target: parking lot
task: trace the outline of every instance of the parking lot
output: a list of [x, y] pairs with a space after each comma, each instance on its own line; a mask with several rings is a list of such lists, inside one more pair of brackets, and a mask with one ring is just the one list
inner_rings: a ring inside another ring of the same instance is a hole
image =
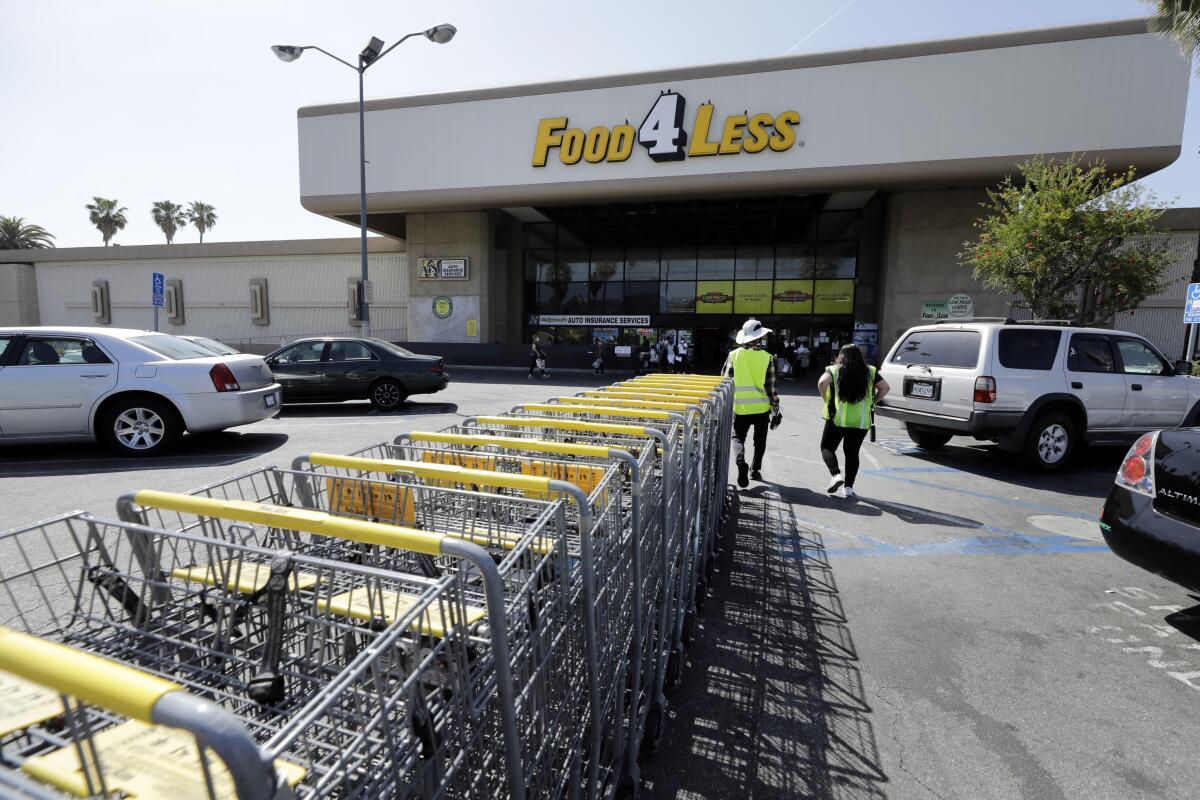
[[[763, 482], [738, 493], [739, 527], [727, 534], [682, 686], [671, 698], [670, 719], [660, 752], [642, 760], [645, 795], [656, 798], [1189, 798], [1200, 778], [1193, 745], [1200, 740], [1200, 608], [1182, 590], [1124, 563], [1107, 551], [1095, 521], [1124, 451], [1085, 450], [1069, 472], [1051, 477], [1032, 475], [997, 453], [959, 438], [937, 455], [915, 451], [899, 426], [881, 419], [876, 443], [865, 445], [856, 501], [827, 496], [818, 447], [820, 424], [816, 392], [784, 384], [784, 424], [771, 435]], [[522, 372], [456, 372], [447, 391], [413, 398], [399, 413], [380, 415], [364, 403], [286, 407], [278, 418], [217, 435], [188, 438], [174, 454], [151, 462], [112, 458], [97, 444], [0, 449], [0, 529], [80, 508], [111, 515], [118, 494], [148, 488], [183, 490], [313, 451], [346, 452], [412, 430], [436, 430], [460, 419], [616, 380], [622, 376], [558, 375], [547, 381], [527, 381]]]

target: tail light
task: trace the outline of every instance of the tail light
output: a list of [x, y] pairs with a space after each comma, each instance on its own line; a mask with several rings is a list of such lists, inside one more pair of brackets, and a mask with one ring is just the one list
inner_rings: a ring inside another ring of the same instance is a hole
[[997, 394], [996, 391], [996, 382], [994, 378], [989, 376], [981, 376], [976, 379], [974, 389], [974, 403], [995, 403]]
[[431, 366], [429, 371], [434, 374], [441, 374], [444, 370], [442, 361], [438, 361]]
[[229, 367], [226, 364], [220, 363], [213, 366], [209, 373], [214, 386], [217, 392], [221, 392], [240, 391], [240, 385]]
[[1142, 435], [1129, 450], [1117, 473], [1116, 484], [1132, 491], [1151, 497], [1155, 497], [1155, 488], [1153, 470], [1153, 453], [1158, 434], [1158, 431]]

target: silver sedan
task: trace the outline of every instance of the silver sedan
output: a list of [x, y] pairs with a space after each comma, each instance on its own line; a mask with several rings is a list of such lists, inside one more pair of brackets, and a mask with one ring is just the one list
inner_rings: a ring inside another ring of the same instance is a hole
[[0, 328], [0, 442], [56, 441], [97, 438], [123, 455], [144, 456], [161, 454], [177, 442], [184, 432], [211, 432], [275, 417], [280, 408], [280, 387], [261, 358], [253, 355], [219, 355], [193, 342], [171, 335], [140, 330], [84, 327]]

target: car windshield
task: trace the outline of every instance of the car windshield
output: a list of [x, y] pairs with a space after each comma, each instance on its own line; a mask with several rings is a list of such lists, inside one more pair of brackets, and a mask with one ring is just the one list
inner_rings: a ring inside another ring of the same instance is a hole
[[415, 354], [399, 346], [387, 341], [374, 338], [371, 338], [370, 341], [379, 347], [393, 354], [408, 357], [414, 356]]
[[213, 351], [195, 342], [165, 334], [153, 334], [141, 336], [131, 337], [130, 341], [157, 354], [173, 360], [185, 360], [199, 358], [209, 358], [215, 355]]

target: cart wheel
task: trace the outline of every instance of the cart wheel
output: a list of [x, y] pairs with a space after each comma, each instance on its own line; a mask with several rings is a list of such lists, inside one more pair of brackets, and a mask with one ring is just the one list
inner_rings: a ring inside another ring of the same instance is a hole
[[679, 644], [673, 648], [667, 663], [665, 678], [665, 683], [667, 688], [672, 690], [678, 687], [682, 681], [682, 674], [684, 651], [683, 645]]
[[653, 753], [657, 751], [660, 745], [665, 723], [665, 707], [660, 701], [654, 701], [648, 709], [645, 730], [642, 742], [642, 750], [647, 753]]

